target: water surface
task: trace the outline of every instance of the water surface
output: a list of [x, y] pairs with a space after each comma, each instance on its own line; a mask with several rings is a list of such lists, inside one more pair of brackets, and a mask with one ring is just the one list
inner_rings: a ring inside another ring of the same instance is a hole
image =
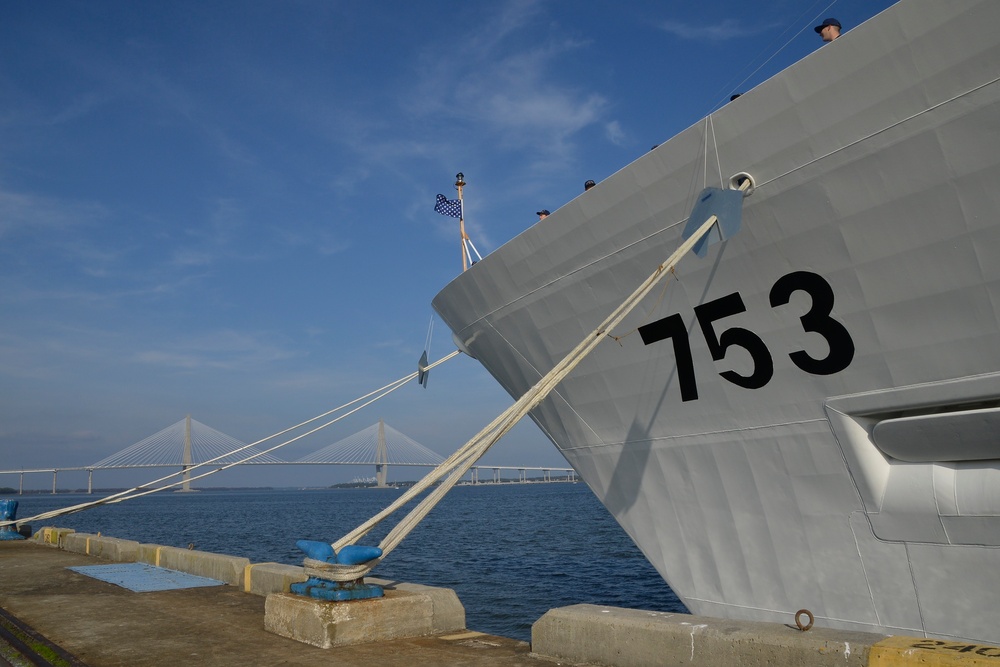
[[[454, 588], [465, 608], [468, 628], [528, 641], [531, 624], [548, 609], [582, 602], [663, 611], [685, 611], [684, 606], [583, 483], [457, 486], [373, 573], [377, 577]], [[196, 549], [250, 558], [252, 562], [302, 563], [302, 555], [294, 545], [297, 539], [335, 540], [390, 503], [402, 491], [390, 489], [324, 489], [320, 490], [269, 490], [166, 492], [50, 520], [44, 523], [143, 542]], [[19, 496], [18, 518], [92, 499], [96, 496], [62, 494]], [[394, 518], [360, 542], [375, 545], [392, 525]]]

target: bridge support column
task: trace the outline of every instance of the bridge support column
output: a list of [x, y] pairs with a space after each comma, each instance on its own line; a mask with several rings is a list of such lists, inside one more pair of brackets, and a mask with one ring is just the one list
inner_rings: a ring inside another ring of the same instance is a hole
[[53, 493], [53, 495], [57, 493], [57, 470], [53, 470], [52, 495]]
[[183, 492], [191, 492], [190, 481], [190, 474], [189, 469], [192, 464], [191, 431], [191, 417], [187, 414], [185, 425], [185, 432], [184, 447], [182, 455], [182, 478], [183, 482], [180, 490]]
[[384, 429], [384, 421], [380, 419], [378, 425], [378, 431], [376, 455], [376, 484], [378, 488], [385, 488], [387, 485], [387, 472], [388, 468], [387, 451]]
[[93, 469], [88, 469], [88, 489], [87, 494], [92, 494], [93, 493], [92, 489], [92, 485]]

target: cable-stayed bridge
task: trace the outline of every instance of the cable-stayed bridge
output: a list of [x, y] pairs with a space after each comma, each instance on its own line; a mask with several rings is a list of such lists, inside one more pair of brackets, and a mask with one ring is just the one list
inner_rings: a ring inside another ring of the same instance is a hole
[[269, 453], [263, 454], [256, 446], [245, 449], [246, 443], [218, 431], [187, 416], [186, 418], [134, 444], [93, 464], [88, 468], [101, 468], [108, 469], [121, 468], [176, 467], [180, 465], [193, 465], [211, 461], [221, 464], [231, 463], [256, 455], [248, 464], [281, 463], [285, 461]]
[[378, 423], [297, 460], [295, 464], [330, 464], [353, 465], [374, 464], [376, 469], [376, 480], [379, 487], [386, 486], [388, 466], [421, 466], [434, 467], [444, 461], [443, 457], [400, 432], [379, 420]]
[[[376, 424], [293, 461], [289, 461], [218, 431], [188, 416], [174, 424], [118, 452], [87, 466], [12, 470], [0, 470], [0, 474], [19, 474], [19, 493], [23, 493], [24, 474], [52, 473], [52, 493], [57, 493], [57, 473], [65, 471], [88, 471], [88, 493], [92, 492], [94, 470], [159, 468], [178, 468], [182, 473], [181, 490], [189, 490], [190, 469], [201, 464], [207, 464], [193, 471], [196, 475], [214, 468], [231, 464], [248, 465], [374, 465], [376, 486], [386, 487], [388, 467], [435, 467], [443, 461], [443, 457], [380, 420]], [[540, 481], [575, 481], [575, 471], [571, 468], [561, 468], [530, 466], [474, 466], [470, 471], [470, 483], [502, 483], [502, 471], [516, 471], [520, 483], [529, 482], [528, 471], [541, 472]], [[482, 469], [492, 472], [485, 482], [480, 480]]]

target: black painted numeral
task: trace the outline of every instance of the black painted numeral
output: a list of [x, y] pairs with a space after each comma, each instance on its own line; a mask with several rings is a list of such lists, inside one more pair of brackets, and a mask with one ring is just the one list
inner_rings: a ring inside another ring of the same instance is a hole
[[744, 328], [734, 327], [727, 329], [718, 337], [713, 327], [714, 322], [723, 318], [745, 312], [746, 308], [739, 293], [734, 293], [693, 308], [713, 359], [717, 361], [724, 359], [728, 348], [732, 346], [742, 347], [748, 351], [754, 362], [754, 371], [748, 376], [743, 376], [732, 370], [721, 372], [721, 376], [732, 383], [745, 388], [755, 389], [765, 386], [773, 376], [773, 360], [764, 342], [754, 333]]
[[793, 352], [789, 355], [794, 364], [807, 373], [818, 375], [830, 375], [846, 369], [853, 359], [855, 351], [853, 340], [845, 327], [830, 316], [834, 302], [834, 293], [828, 282], [814, 272], [798, 271], [781, 277], [772, 287], [769, 296], [771, 306], [776, 307], [788, 304], [792, 293], [799, 290], [807, 292], [812, 300], [812, 308], [805, 314], [800, 317], [804, 331], [818, 333], [826, 339], [830, 350], [827, 356], [818, 360], [811, 357], [804, 351]]
[[[789, 358], [802, 371], [816, 375], [830, 375], [846, 369], [854, 359], [855, 343], [845, 326], [833, 318], [834, 292], [828, 282], [816, 273], [796, 270], [779, 278], [768, 293], [772, 309], [788, 304], [794, 291], [804, 291], [811, 299], [810, 310], [799, 317], [804, 332], [820, 334], [826, 341], [830, 350], [825, 357], [816, 360], [803, 350], [791, 352]], [[774, 377], [773, 358], [766, 344], [756, 333], [741, 327], [730, 327], [717, 334], [715, 324], [721, 320], [747, 311], [740, 292], [735, 292], [694, 307], [694, 312], [713, 360], [723, 361], [731, 347], [740, 347], [748, 352], [753, 362], [753, 371], [748, 375], [742, 375], [733, 370], [722, 371], [718, 375], [742, 388], [755, 389], [763, 387]], [[688, 331], [680, 314], [674, 314], [637, 328], [644, 344], [648, 345], [668, 338], [672, 340], [682, 401], [698, 400], [698, 389]]]
[[682, 401], [689, 401], [698, 399], [698, 393], [688, 333], [683, 321], [678, 313], [637, 328], [645, 346], [668, 338], [672, 339], [678, 378]]

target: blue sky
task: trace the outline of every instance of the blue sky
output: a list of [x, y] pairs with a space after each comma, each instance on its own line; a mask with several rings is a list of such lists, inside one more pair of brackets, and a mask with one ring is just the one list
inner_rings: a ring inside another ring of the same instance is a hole
[[[580, 193], [585, 179], [603, 179], [744, 90], [822, 45], [811, 26], [833, 15], [848, 29], [891, 4], [890, 0], [643, 2], [508, 0], [493, 2], [312, 1], [262, 2], [53, 2], [0, 4], [0, 469], [88, 465], [190, 415], [215, 429], [249, 442], [326, 410], [413, 371], [424, 344], [434, 294], [462, 269], [456, 220], [432, 212], [435, 194], [455, 195], [454, 174], [465, 173], [467, 229], [480, 252], [488, 253], [532, 224], [540, 207], [554, 210]], [[367, 427], [379, 418], [441, 454], [453, 451], [511, 402], [473, 360], [461, 357], [434, 371], [427, 391], [414, 385], [281, 455], [293, 459]], [[494, 448], [484, 461], [500, 465], [566, 465], [560, 453], [527, 421]], [[215, 483], [318, 484], [352, 478], [357, 470], [294, 472], [285, 469], [232, 475]], [[451, 352], [450, 332], [437, 320], [430, 358]], [[50, 487], [52, 478], [39, 476], [25, 485]], [[16, 484], [16, 477], [0, 476], [0, 486]]]

